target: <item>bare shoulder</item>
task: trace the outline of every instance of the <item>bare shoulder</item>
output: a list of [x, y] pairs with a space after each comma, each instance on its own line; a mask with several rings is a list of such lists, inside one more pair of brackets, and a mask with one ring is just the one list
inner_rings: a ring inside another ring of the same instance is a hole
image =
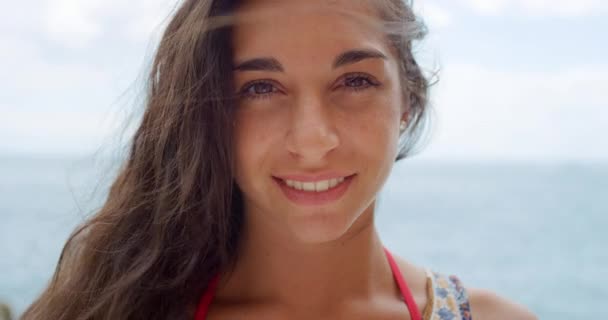
[[473, 319], [480, 320], [485, 320], [489, 319], [494, 320], [510, 319], [525, 320], [536, 320], [539, 318], [530, 311], [521, 305], [506, 299], [489, 290], [474, 288], [467, 288], [467, 293], [469, 297], [471, 312]]
[[[469, 306], [471, 310], [472, 319], [479, 320], [538, 320], [538, 317], [525, 307], [498, 295], [492, 291], [478, 288], [466, 287], [466, 291], [469, 301]], [[412, 292], [414, 299], [421, 310], [426, 311], [428, 300], [427, 292], [429, 285], [425, 269], [415, 265], [397, 256], [394, 256], [405, 279]]]
[[428, 285], [429, 285], [425, 269], [410, 262], [398, 256], [393, 256], [396, 261], [403, 276], [409, 287], [413, 297], [418, 307], [421, 311], [425, 311], [427, 308], [431, 308], [433, 306], [426, 306], [429, 302], [428, 298]]

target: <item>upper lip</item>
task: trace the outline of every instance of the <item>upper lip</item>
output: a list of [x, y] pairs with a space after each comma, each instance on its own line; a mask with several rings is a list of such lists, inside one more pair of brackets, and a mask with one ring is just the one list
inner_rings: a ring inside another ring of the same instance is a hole
[[311, 182], [318, 181], [335, 179], [340, 178], [345, 178], [350, 176], [354, 174], [345, 173], [331, 172], [324, 173], [310, 174], [301, 173], [287, 174], [273, 177], [284, 180], [291, 180], [305, 182]]

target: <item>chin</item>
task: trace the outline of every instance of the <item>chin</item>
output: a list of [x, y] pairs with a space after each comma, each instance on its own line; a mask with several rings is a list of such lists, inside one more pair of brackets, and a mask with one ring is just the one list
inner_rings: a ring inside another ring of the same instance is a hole
[[340, 239], [347, 235], [353, 227], [361, 214], [354, 215], [350, 215], [322, 212], [313, 213], [289, 218], [289, 228], [295, 239], [301, 243], [310, 244], [319, 244], [332, 242]]

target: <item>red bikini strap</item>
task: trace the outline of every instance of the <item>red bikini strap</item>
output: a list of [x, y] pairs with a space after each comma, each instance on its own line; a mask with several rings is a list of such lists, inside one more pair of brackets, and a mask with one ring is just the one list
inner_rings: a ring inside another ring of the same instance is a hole
[[385, 253], [387, 257], [394, 277], [397, 282], [401, 292], [404, 298], [410, 314], [412, 320], [421, 320], [421, 315], [409, 288], [408, 288], [407, 284], [402, 276], [398, 266], [389, 251], [385, 247], [384, 249]]
[[219, 280], [219, 273], [210, 280], [208, 287], [203, 295], [200, 300], [195, 317], [195, 320], [205, 320], [207, 316], [208, 311], [214, 296], [216, 288], [218, 284]]

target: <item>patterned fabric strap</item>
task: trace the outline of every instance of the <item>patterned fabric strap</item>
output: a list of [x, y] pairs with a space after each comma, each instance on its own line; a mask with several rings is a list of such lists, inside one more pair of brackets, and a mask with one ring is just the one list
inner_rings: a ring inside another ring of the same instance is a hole
[[465, 289], [458, 277], [453, 275], [449, 276], [445, 276], [427, 269], [428, 287], [427, 287], [429, 299], [429, 309], [424, 313], [423, 320], [472, 320], [471, 312], [468, 297]]
[[472, 318], [470, 306], [468, 296], [464, 287], [462, 283], [458, 277], [454, 275], [450, 275], [449, 278], [453, 285], [454, 293], [457, 302], [459, 307], [460, 313], [463, 320], [472, 320]]

